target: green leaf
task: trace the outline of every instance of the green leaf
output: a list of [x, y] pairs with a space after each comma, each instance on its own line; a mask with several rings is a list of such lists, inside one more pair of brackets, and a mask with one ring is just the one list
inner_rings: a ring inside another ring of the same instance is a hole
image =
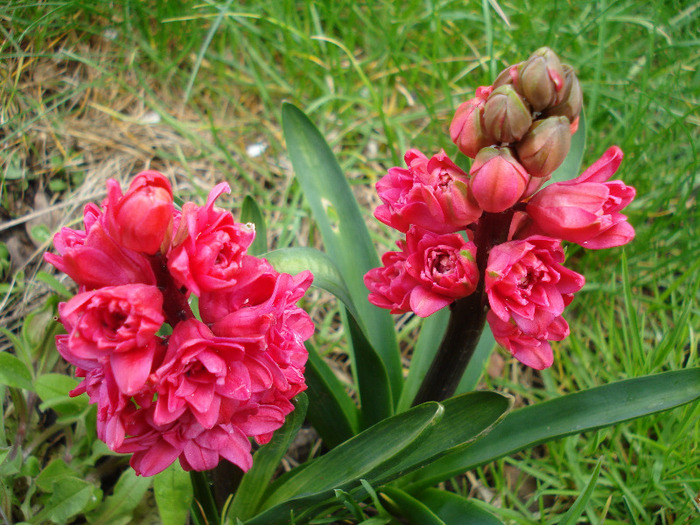
[[554, 182], [561, 182], [573, 179], [581, 173], [581, 165], [585, 151], [586, 139], [586, 124], [584, 111], [581, 111], [579, 119], [578, 131], [572, 137], [570, 150], [561, 166], [554, 171], [550, 179], [545, 186]]
[[345, 283], [336, 265], [330, 257], [317, 249], [304, 247], [294, 247], [292, 248], [285, 248], [268, 252], [263, 255], [278, 272], [296, 274], [305, 270], [310, 270], [314, 276], [313, 285], [329, 292], [342, 301], [347, 308], [354, 316], [358, 315], [355, 306]]
[[428, 507], [447, 525], [460, 525], [468, 523], [470, 525], [504, 525], [501, 521], [468, 499], [454, 493], [432, 488], [421, 492], [416, 496]]
[[486, 440], [480, 440], [465, 449], [452, 452], [421, 470], [420, 476], [415, 476], [408, 489], [412, 491], [429, 486], [499, 458], [542, 443], [570, 435], [605, 427], [679, 406], [700, 398], [700, 368], [694, 368], [626, 380], [571, 394], [516, 410], [507, 415]]
[[414, 348], [411, 358], [409, 372], [402, 391], [400, 400], [397, 405], [397, 412], [404, 411], [410, 407], [433, 360], [446, 329], [450, 315], [450, 308], [444, 308], [422, 321], [419, 336]]
[[428, 507], [420, 501], [400, 489], [388, 486], [380, 489], [379, 493], [380, 499], [384, 507], [393, 515], [397, 517], [402, 518], [404, 522], [410, 525], [446, 525], [446, 523], [441, 519]]
[[34, 481], [38, 488], [45, 492], [50, 492], [53, 488], [53, 484], [67, 477], [76, 477], [78, 473], [68, 466], [63, 459], [57, 458], [47, 465], [39, 474]]
[[267, 243], [267, 230], [263, 214], [258, 204], [252, 196], [248, 195], [244, 198], [241, 210], [240, 221], [246, 223], [254, 223], [256, 232], [254, 241], [248, 249], [248, 253], [252, 255], [260, 255], [268, 250]]
[[284, 134], [289, 155], [299, 182], [321, 232], [326, 251], [337, 266], [347, 286], [358, 313], [358, 321], [365, 328], [372, 346], [379, 352], [388, 374], [394, 398], [398, 400], [402, 384], [401, 365], [393, 321], [389, 313], [370, 304], [367, 300], [367, 292], [362, 278], [371, 269], [380, 266], [380, 262], [353, 194], [332, 152], [319, 132], [303, 112], [289, 103], [285, 103], [282, 109]]
[[244, 520], [254, 515], [258, 509], [267, 488], [279, 464], [298, 432], [305, 419], [308, 403], [307, 394], [301, 393], [294, 399], [295, 409], [287, 418], [283, 426], [275, 432], [270, 442], [255, 452], [253, 459], [253, 466], [243, 477], [234, 497], [233, 502], [229, 510], [229, 517]]
[[310, 504], [334, 498], [334, 489], [347, 490], [354, 486], [360, 486], [360, 477], [374, 483], [366, 474], [371, 471], [383, 471], [382, 467], [396, 461], [407, 449], [419, 443], [442, 417], [444, 410], [439, 403], [427, 403], [381, 422], [351, 439], [300, 469], [293, 471], [282, 477], [268, 489], [268, 496], [262, 507], [266, 511], [245, 523], [249, 524], [270, 525], [277, 523], [287, 523], [291, 512], [307, 509]]
[[106, 498], [104, 502], [87, 516], [88, 521], [94, 525], [115, 525], [119, 523], [127, 524], [132, 523], [132, 515], [134, 510], [138, 505], [146, 492], [150, 487], [153, 479], [149, 477], [137, 476], [132, 468], [127, 468], [122, 474], [116, 484], [112, 495]]
[[55, 523], [65, 523], [70, 518], [83, 511], [94, 503], [101, 494], [101, 492], [98, 488], [84, 480], [71, 476], [64, 476], [52, 484], [51, 495], [42, 511], [34, 516], [31, 521], [32, 524], [42, 524], [49, 520]]
[[490, 432], [505, 415], [511, 407], [512, 399], [495, 392], [481, 391], [464, 394], [443, 401], [444, 415], [427, 437], [403, 453], [392, 466], [383, 465], [380, 471], [367, 473], [367, 478], [375, 484], [383, 484], [429, 464], [446, 454], [458, 452], [467, 448], [475, 441]]
[[354, 436], [359, 431], [358, 410], [355, 404], [346, 391], [343, 385], [328, 365], [311, 344], [307, 342], [306, 344], [309, 356], [306, 366], [305, 377], [308, 390], [308, 395], [311, 400], [308, 407], [307, 416], [310, 422], [319, 433], [324, 442], [329, 448], [333, 448]]
[[379, 355], [369, 342], [356, 320], [351, 316], [344, 312], [343, 320], [346, 327], [354, 350], [356, 369], [361, 408], [361, 418], [362, 428], [367, 428], [391, 416], [393, 411], [392, 393], [387, 371]]
[[48, 285], [57, 294], [62, 298], [67, 300], [73, 297], [74, 294], [69, 291], [56, 277], [48, 273], [43, 271], [39, 271], [36, 276], [35, 279]]
[[69, 397], [69, 392], [79, 384], [78, 380], [67, 375], [54, 373], [40, 375], [36, 380], [35, 385], [36, 391], [39, 397], [42, 401], [40, 408], [44, 410], [51, 408], [55, 410], [62, 415], [74, 415], [83, 411], [88, 405], [88, 400], [86, 396], [80, 396], [73, 398]]
[[30, 371], [22, 361], [8, 352], [0, 352], [0, 384], [16, 388], [20, 388], [25, 390], [34, 391], [34, 386], [32, 383], [32, 375]]
[[153, 477], [153, 486], [156, 503], [161, 520], [163, 525], [185, 525], [188, 519], [190, 506], [193, 499], [193, 491], [189, 474], [183, 470], [179, 462], [175, 462], [166, 469]]
[[580, 516], [581, 516], [593, 494], [600, 473], [602, 462], [602, 457], [597, 463], [593, 473], [583, 492], [581, 493], [572, 506], [559, 521], [559, 525], [576, 525]]

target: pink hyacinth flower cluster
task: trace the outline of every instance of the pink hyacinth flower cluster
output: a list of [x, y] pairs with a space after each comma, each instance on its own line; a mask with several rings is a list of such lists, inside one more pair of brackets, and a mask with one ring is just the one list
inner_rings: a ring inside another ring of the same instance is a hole
[[576, 132], [582, 101], [580, 85], [571, 67], [562, 63], [549, 48], [541, 48], [526, 61], [503, 70], [493, 85], [478, 87], [475, 97], [459, 106], [450, 127], [451, 138], [463, 154], [474, 159], [468, 173], [462, 170], [442, 152], [430, 158], [413, 149], [405, 155], [406, 168], [393, 167], [376, 185], [382, 204], [374, 211], [377, 219], [407, 236], [398, 243], [399, 250], [386, 253], [382, 259], [383, 266], [365, 274], [370, 302], [394, 313], [413, 312], [423, 317], [474, 293], [480, 294], [484, 306], [490, 308], [486, 318], [498, 343], [522, 363], [537, 369], [547, 368], [554, 362], [550, 342], [563, 340], [570, 332], [562, 313], [584, 283], [584, 276], [564, 267], [563, 240], [593, 249], [621, 246], [634, 238], [634, 230], [620, 211], [634, 199], [635, 189], [618, 180], [610, 180], [622, 162], [622, 151], [614, 145], [578, 178], [542, 187], [569, 152], [571, 135]]
[[[79, 293], [59, 307], [60, 320], [68, 333], [56, 337], [57, 349], [66, 360], [77, 367], [76, 376], [84, 378], [70, 396], [86, 393], [97, 408], [97, 435], [115, 452], [132, 454], [130, 463], [138, 475], [155, 475], [178, 459], [185, 470], [210, 470], [223, 458], [247, 471], [252, 465], [250, 437], [264, 445], [293, 409], [292, 398], [305, 389], [304, 371], [307, 355], [304, 343], [315, 330], [310, 317], [296, 305], [314, 279], [308, 270], [296, 276], [276, 272], [266, 260], [246, 254], [255, 236], [254, 226], [235, 222], [232, 214], [213, 205], [222, 193], [231, 191], [225, 182], [215, 186], [203, 207], [187, 201], [181, 211], [175, 208], [169, 179], [154, 170], [138, 173], [124, 195], [115, 179], [107, 182], [108, 194], [102, 205], [88, 204], [84, 212], [84, 230], [64, 228], [53, 238], [57, 254], [47, 253], [44, 258], [79, 284]], [[197, 296], [200, 318], [195, 316], [190, 305]]]

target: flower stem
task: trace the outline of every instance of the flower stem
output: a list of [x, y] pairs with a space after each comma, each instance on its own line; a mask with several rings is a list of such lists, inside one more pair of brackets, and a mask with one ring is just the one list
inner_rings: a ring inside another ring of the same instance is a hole
[[480, 219], [474, 235], [474, 242], [477, 248], [477, 262], [480, 278], [476, 289], [471, 295], [453, 302], [450, 306], [451, 313], [447, 328], [430, 368], [427, 373], [413, 402], [413, 406], [429, 401], [441, 401], [453, 395], [473, 355], [485, 325], [488, 308], [488, 301], [484, 286], [484, 279], [489, 253], [492, 247], [507, 240], [508, 232], [514, 211], [512, 209], [501, 213], [484, 213]]
[[151, 265], [155, 274], [157, 282], [157, 286], [163, 295], [163, 310], [167, 321], [173, 329], [178, 322], [195, 317], [188, 302], [186, 294], [177, 285], [168, 270], [166, 261], [164, 256], [157, 254], [151, 257]]

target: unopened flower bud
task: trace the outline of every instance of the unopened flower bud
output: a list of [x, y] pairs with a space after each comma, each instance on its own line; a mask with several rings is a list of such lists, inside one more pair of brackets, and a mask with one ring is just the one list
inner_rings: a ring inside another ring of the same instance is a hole
[[549, 176], [553, 171], [561, 165], [569, 152], [571, 141], [570, 124], [568, 118], [561, 116], [556, 116], [536, 121], [521, 141], [515, 146], [521, 163], [531, 176], [540, 178]]
[[509, 147], [487, 147], [478, 152], [470, 171], [470, 188], [473, 196], [481, 208], [488, 212], [501, 212], [515, 205], [520, 199], [530, 179], [529, 175], [516, 159]]
[[495, 89], [503, 85], [512, 85], [517, 92], [521, 94], [520, 87], [519, 70], [523, 63], [522, 62], [517, 64], [512, 65], [500, 72], [493, 84], [493, 88]]
[[475, 97], [461, 104], [457, 110], [450, 126], [450, 135], [452, 140], [463, 154], [473, 159], [481, 148], [491, 145], [495, 141], [485, 130], [483, 124], [483, 118], [484, 106], [489, 94], [491, 93], [491, 86], [487, 87], [481, 87], [478, 89]]
[[506, 143], [516, 142], [522, 138], [531, 126], [532, 116], [526, 102], [516, 91], [512, 85], [505, 84], [499, 87], [492, 92], [487, 101], [484, 108], [484, 125], [486, 132], [499, 142]]
[[523, 94], [532, 107], [534, 111], [541, 111], [557, 103], [558, 95], [564, 86], [564, 71], [557, 55], [548, 47], [543, 47], [534, 52], [531, 56], [523, 65], [519, 71], [520, 84]]
[[167, 178], [157, 171], [144, 171], [135, 177], [126, 193], [122, 196], [118, 183], [113, 180], [108, 181], [107, 216], [107, 224], [110, 235], [125, 248], [148, 254], [155, 254], [161, 247], [170, 228], [173, 214], [173, 198], [171, 186]]
[[583, 98], [580, 83], [571, 66], [565, 64], [562, 66], [564, 73], [564, 86], [560, 93], [554, 106], [547, 109], [544, 113], [547, 116], [566, 116], [572, 123], [578, 116], [582, 107]]

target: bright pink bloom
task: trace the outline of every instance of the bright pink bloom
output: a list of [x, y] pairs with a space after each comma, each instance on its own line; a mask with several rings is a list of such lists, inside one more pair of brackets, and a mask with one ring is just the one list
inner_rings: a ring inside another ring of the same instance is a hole
[[127, 192], [123, 195], [118, 182], [113, 179], [107, 180], [108, 196], [106, 202], [106, 224], [111, 236], [121, 245], [126, 248], [151, 255], [159, 251], [164, 241], [168, 241], [173, 215], [173, 197], [170, 183], [166, 177], [157, 171], [145, 171], [138, 174], [133, 180]]
[[57, 342], [57, 347], [66, 360], [86, 370], [90, 370], [109, 363], [118, 386], [123, 393], [130, 395], [135, 393], [143, 387], [150, 372], [156, 349], [161, 340], [155, 335], [165, 320], [162, 311], [163, 296], [156, 287], [139, 284], [105, 287], [94, 291], [78, 294], [66, 303], [60, 303], [59, 310], [61, 320], [69, 333], [68, 337]]
[[519, 362], [538, 370], [542, 370], [552, 365], [553, 361], [553, 354], [549, 341], [553, 340], [560, 341], [569, 335], [568, 325], [561, 315], [557, 317], [547, 326], [546, 332], [534, 335], [525, 333], [514, 320], [506, 322], [499, 318], [492, 310], [487, 313], [487, 320], [497, 343], [509, 351]]
[[54, 236], [54, 244], [59, 255], [44, 253], [44, 259], [61, 271], [67, 274], [84, 289], [92, 289], [108, 286], [124, 285], [136, 283], [155, 284], [156, 280], [149, 260], [142, 255], [119, 245], [107, 232], [103, 224], [104, 215], [96, 205], [89, 204], [85, 206], [84, 217], [85, 231], [64, 228]]
[[210, 193], [206, 204], [203, 208], [189, 202], [184, 205], [178, 228], [172, 243], [173, 248], [168, 255], [168, 267], [173, 277], [182, 285], [198, 296], [205, 291], [223, 290], [235, 285], [242, 258], [255, 237], [255, 231], [252, 226], [235, 222], [231, 213], [214, 207], [214, 202], [223, 192], [231, 192], [227, 183], [220, 183]]
[[577, 243], [586, 248], [599, 249], [623, 245], [632, 240], [635, 234], [633, 227], [627, 221], [627, 217], [619, 212], [632, 201], [635, 195], [635, 189], [618, 180], [608, 181], [618, 168], [623, 156], [622, 150], [614, 146], [607, 150], [601, 158], [575, 179], [568, 181], [551, 184], [534, 195], [527, 206], [527, 212], [534, 221], [533, 231]]
[[167, 425], [159, 425], [154, 422], [152, 408], [136, 412], [125, 427], [128, 436], [116, 451], [122, 453], [133, 453], [130, 464], [138, 475], [153, 476], [166, 468], [178, 457], [184, 470], [209, 470], [216, 467], [222, 457], [246, 471], [252, 466], [251, 445], [245, 434], [236, 426], [230, 423], [217, 425], [210, 429], [204, 429], [191, 414], [185, 414], [177, 421]]
[[488, 147], [480, 150], [475, 159], [470, 170], [470, 186], [472, 195], [480, 207], [487, 212], [502, 212], [516, 204], [521, 198], [530, 180], [530, 176], [513, 155], [509, 147]]
[[[565, 308], [571, 301], [574, 293], [581, 289], [585, 281], [583, 276], [564, 267], [564, 253], [559, 240], [541, 236], [531, 236], [524, 240], [510, 241], [493, 247], [490, 253], [485, 274], [485, 288], [493, 314], [488, 318], [495, 335], [498, 331], [502, 344], [512, 352], [522, 353], [528, 342], [541, 341], [532, 348], [546, 353], [545, 340], [555, 340], [563, 331], [563, 319], [559, 319]], [[548, 362], [544, 355], [540, 355], [540, 363]], [[535, 362], [534, 357], [526, 358], [528, 364]], [[502, 343], [504, 339], [509, 340], [507, 344]]]
[[401, 251], [394, 251], [386, 252], [382, 257], [382, 267], [371, 269], [364, 277], [364, 282], [370, 293], [368, 297], [369, 302], [379, 307], [389, 309], [391, 314], [397, 314], [411, 311], [410, 302], [411, 293], [415, 287], [419, 285], [419, 281], [408, 273], [405, 266], [406, 258], [405, 241], [398, 242]]
[[[294, 276], [273, 271], [265, 272], [257, 278], [219, 295], [228, 311], [219, 310], [220, 315], [219, 319], [211, 319], [213, 332], [218, 336], [226, 338], [245, 338], [255, 341], [259, 349], [264, 352], [264, 359], [271, 359], [282, 374], [281, 381], [274, 375], [275, 386], [288, 400], [306, 388], [303, 373], [308, 354], [303, 343], [314, 333], [314, 326], [308, 314], [296, 305], [311, 284], [313, 277], [309, 270]], [[204, 306], [204, 312], [212, 310], [213, 294], [203, 294], [200, 304]], [[263, 268], [269, 264], [264, 260], [257, 260]], [[202, 313], [203, 320], [207, 321], [207, 314]]]
[[408, 169], [393, 167], [376, 185], [378, 194], [383, 203], [375, 211], [375, 217], [382, 222], [402, 232], [407, 232], [411, 224], [438, 233], [450, 233], [462, 229], [479, 218], [481, 211], [469, 194], [467, 174], [454, 164], [445, 153], [441, 152], [429, 159], [417, 150], [411, 149], [404, 156]]
[[492, 86], [482, 86], [477, 89], [475, 97], [461, 104], [457, 109], [449, 128], [450, 135], [452, 140], [463, 154], [474, 159], [479, 150], [495, 143], [495, 140], [484, 130], [483, 120], [484, 106], [493, 89]]
[[186, 411], [191, 413], [203, 428], [210, 429], [219, 424], [228, 422], [221, 405], [227, 402], [236, 407], [250, 400], [253, 395], [270, 389], [274, 385], [288, 387], [278, 366], [264, 353], [246, 349], [247, 338], [234, 338], [216, 337], [202, 322], [192, 319], [177, 325], [170, 339], [167, 353], [161, 366], [154, 373], [152, 379], [157, 386], [158, 397], [153, 417], [155, 424], [164, 425], [177, 421]]
[[407, 234], [406, 245], [406, 270], [420, 284], [411, 291], [410, 302], [411, 310], [421, 317], [426, 317], [456, 300], [470, 295], [475, 289], [479, 279], [479, 274], [476, 263], [476, 246], [471, 242], [467, 242], [459, 233], [439, 235], [416, 228], [411, 228]]

